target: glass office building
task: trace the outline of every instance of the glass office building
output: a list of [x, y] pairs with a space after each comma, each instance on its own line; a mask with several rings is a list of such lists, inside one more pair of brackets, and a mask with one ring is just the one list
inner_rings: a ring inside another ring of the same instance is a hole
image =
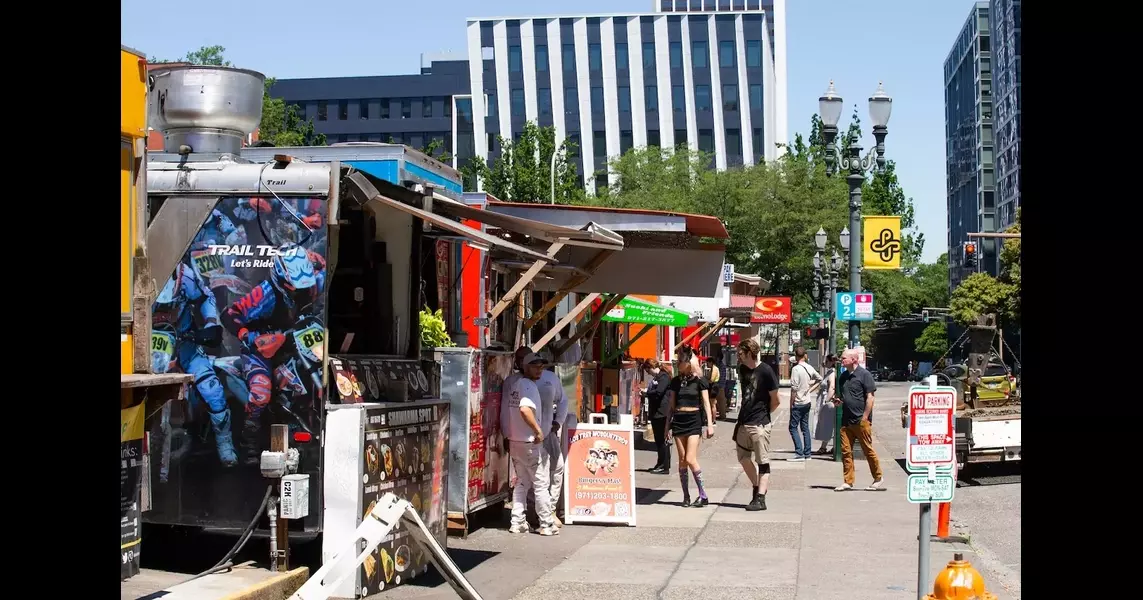
[[995, 137], [997, 228], [1002, 230], [1012, 224], [1021, 201], [1020, 186], [1021, 92], [1021, 0], [990, 0], [989, 11], [993, 65], [992, 75], [995, 112]]

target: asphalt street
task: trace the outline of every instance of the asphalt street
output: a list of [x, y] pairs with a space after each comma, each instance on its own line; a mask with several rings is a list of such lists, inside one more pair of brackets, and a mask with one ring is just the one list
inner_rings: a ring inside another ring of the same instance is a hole
[[[1011, 465], [973, 465], [962, 472], [951, 508], [951, 534], [968, 537], [970, 544], [984, 564], [975, 565], [992, 587], [992, 582], [1018, 586], [1021, 569], [1021, 491], [1019, 462]], [[880, 382], [874, 410], [874, 431], [880, 442], [892, 455], [899, 468], [904, 469], [906, 430], [901, 427], [900, 409], [913, 383]]]

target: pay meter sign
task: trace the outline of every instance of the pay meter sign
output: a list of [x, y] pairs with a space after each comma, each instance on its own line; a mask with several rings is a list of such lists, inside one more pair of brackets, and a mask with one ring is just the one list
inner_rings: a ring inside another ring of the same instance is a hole
[[931, 467], [943, 470], [951, 470], [955, 465], [955, 429], [954, 410], [956, 402], [956, 391], [950, 387], [925, 388], [915, 387], [910, 391], [909, 408], [909, 423], [907, 443], [907, 468], [913, 472], [927, 471]]

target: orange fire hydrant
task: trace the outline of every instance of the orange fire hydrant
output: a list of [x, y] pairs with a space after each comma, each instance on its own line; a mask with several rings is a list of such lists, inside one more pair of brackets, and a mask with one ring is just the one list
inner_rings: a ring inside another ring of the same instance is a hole
[[986, 591], [984, 581], [980, 573], [968, 562], [963, 559], [963, 554], [955, 553], [953, 561], [949, 562], [945, 569], [940, 572], [934, 581], [932, 594], [924, 596], [924, 600], [997, 600], [997, 596]]

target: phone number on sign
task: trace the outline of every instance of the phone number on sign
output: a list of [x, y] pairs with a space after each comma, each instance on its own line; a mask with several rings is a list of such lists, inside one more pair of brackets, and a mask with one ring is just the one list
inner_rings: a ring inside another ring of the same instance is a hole
[[620, 501], [627, 500], [627, 493], [591, 492], [576, 492], [575, 497], [576, 500], [611, 500]]

